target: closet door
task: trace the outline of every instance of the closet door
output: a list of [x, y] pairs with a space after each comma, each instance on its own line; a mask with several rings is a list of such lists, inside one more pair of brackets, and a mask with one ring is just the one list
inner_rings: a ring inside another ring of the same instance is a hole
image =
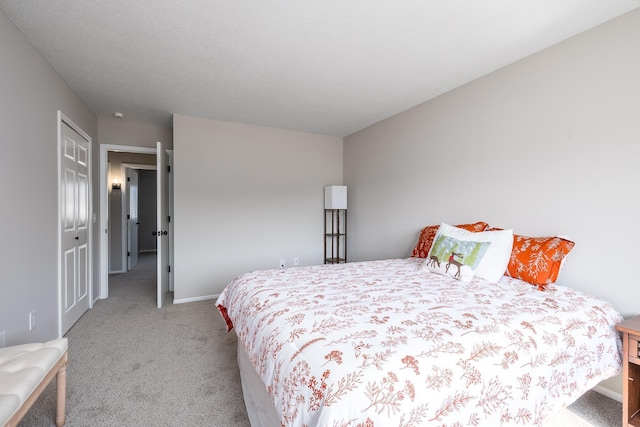
[[89, 141], [65, 123], [61, 122], [60, 165], [61, 174], [60, 179], [60, 212], [61, 267], [60, 324], [61, 335], [65, 334], [90, 306], [90, 252], [89, 248], [90, 212], [90, 180], [89, 176], [90, 154], [90, 148]]

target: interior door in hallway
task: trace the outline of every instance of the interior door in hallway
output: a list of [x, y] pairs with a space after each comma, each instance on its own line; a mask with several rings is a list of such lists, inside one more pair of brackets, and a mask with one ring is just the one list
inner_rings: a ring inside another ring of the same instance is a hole
[[127, 181], [126, 186], [128, 200], [127, 219], [127, 255], [128, 270], [131, 270], [138, 262], [139, 244], [138, 246], [139, 227], [140, 223], [139, 218], [138, 202], [139, 174], [135, 169], [127, 168], [126, 171], [126, 177]]
[[60, 275], [60, 331], [61, 335], [67, 332], [90, 306], [90, 264], [91, 260], [89, 243], [90, 219], [90, 143], [87, 139], [65, 123], [61, 121], [60, 150], [60, 220]]
[[168, 205], [168, 180], [169, 174], [168, 155], [161, 142], [157, 142], [157, 167], [156, 171], [157, 175], [157, 276], [157, 307], [161, 308], [165, 297], [168, 293], [169, 279], [169, 241], [168, 234], [169, 230]]

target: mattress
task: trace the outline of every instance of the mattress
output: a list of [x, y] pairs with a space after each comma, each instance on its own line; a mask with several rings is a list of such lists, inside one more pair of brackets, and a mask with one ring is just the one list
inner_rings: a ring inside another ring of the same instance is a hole
[[275, 410], [275, 407], [263, 383], [249, 359], [240, 341], [238, 341], [237, 357], [241, 380], [243, 395], [248, 416], [251, 426], [256, 427], [276, 427], [280, 425], [280, 420]]

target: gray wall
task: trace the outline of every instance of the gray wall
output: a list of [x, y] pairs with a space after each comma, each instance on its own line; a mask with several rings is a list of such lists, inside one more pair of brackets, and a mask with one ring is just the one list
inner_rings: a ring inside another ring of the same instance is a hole
[[156, 142], [161, 141], [165, 149], [173, 149], [173, 132], [172, 128], [160, 126], [153, 124], [135, 121], [124, 118], [118, 118], [111, 116], [100, 115], [98, 118], [98, 140], [100, 144], [123, 145], [133, 146], [137, 147], [156, 148]]
[[[394, 257], [409, 257], [422, 226], [444, 222], [454, 223], [485, 221], [494, 226], [513, 228], [516, 233], [533, 236], [567, 234], [577, 241], [558, 282], [607, 299], [625, 316], [638, 314], [640, 291], [633, 272], [640, 232], [634, 225], [640, 217], [640, 55], [640, 10], [636, 10], [405, 112], [344, 138], [344, 183], [349, 187], [349, 256], [352, 261]], [[607, 383], [607, 387], [619, 392], [621, 382], [618, 378]]]
[[[97, 118], [76, 95], [4, 14], [0, 11], [0, 115], [0, 124], [3, 152], [0, 158], [0, 168], [4, 182], [3, 207], [0, 211], [1, 235], [0, 269], [2, 276], [0, 283], [0, 331], [6, 330], [6, 345], [48, 340], [57, 337], [58, 329], [58, 230], [57, 111], [60, 110], [92, 137], [92, 166], [95, 178], [98, 169]], [[98, 293], [98, 246], [97, 225], [92, 225], [93, 248], [93, 288], [94, 298]], [[93, 178], [93, 212], [98, 213], [98, 180]], [[28, 312], [36, 310], [37, 329], [28, 332]]]
[[174, 138], [175, 300], [182, 301], [217, 295], [233, 277], [248, 271], [277, 267], [279, 259], [284, 258], [292, 266], [293, 257], [299, 257], [302, 265], [323, 263], [323, 186], [342, 183], [342, 139], [293, 131], [174, 115]]

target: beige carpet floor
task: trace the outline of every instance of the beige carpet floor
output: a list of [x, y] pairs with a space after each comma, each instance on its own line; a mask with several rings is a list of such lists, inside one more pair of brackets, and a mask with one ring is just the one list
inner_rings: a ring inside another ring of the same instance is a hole
[[[109, 299], [99, 301], [68, 331], [69, 353], [67, 396], [67, 427], [146, 427], [157, 426], [186, 427], [191, 426], [250, 427], [243, 401], [236, 358], [236, 337], [234, 333], [226, 333], [224, 323], [214, 306], [214, 300], [173, 305], [169, 297], [164, 307], [157, 310], [155, 295], [155, 254], [143, 254], [136, 268], [125, 274], [112, 275], [109, 279]], [[594, 392], [589, 392], [568, 408], [548, 419], [543, 427], [621, 427], [621, 407], [619, 403]], [[53, 382], [21, 422], [20, 427], [55, 427], [55, 382]]]

